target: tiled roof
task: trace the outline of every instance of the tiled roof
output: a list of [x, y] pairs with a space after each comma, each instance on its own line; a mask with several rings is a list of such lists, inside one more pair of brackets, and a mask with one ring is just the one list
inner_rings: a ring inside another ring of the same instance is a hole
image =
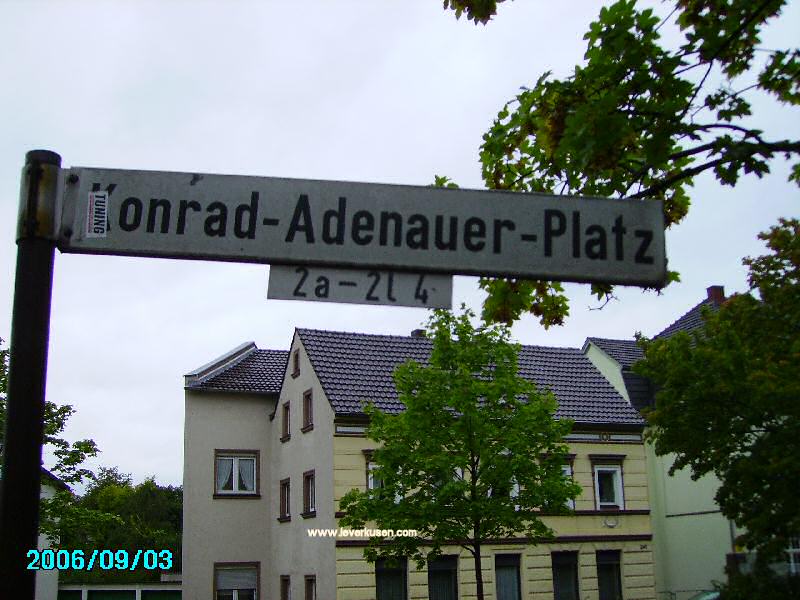
[[714, 310], [718, 308], [717, 304], [711, 299], [705, 299], [679, 318], [677, 320], [655, 336], [654, 339], [670, 337], [680, 331], [684, 331], [688, 332], [703, 326], [702, 310], [704, 306]]
[[648, 378], [633, 372], [627, 369], [623, 369], [621, 373], [625, 387], [632, 405], [638, 410], [654, 406], [654, 393], [652, 384]]
[[[371, 401], [382, 410], [395, 413], [402, 411], [402, 405], [398, 399], [392, 375], [397, 366], [411, 358], [425, 365], [431, 350], [431, 341], [424, 338], [365, 334], [298, 329], [298, 333], [318, 377], [336, 414], [361, 414], [366, 401]], [[603, 377], [579, 349], [532, 346], [522, 346], [519, 358], [519, 371], [522, 376], [553, 392], [558, 401], [557, 417], [572, 419], [579, 423], [643, 425], [643, 421], [635, 409], [629, 405]]]
[[190, 385], [191, 389], [256, 393], [279, 393], [285, 372], [288, 359], [288, 351], [280, 350], [253, 349], [242, 358], [223, 370]]
[[597, 346], [618, 363], [625, 369], [630, 368], [634, 363], [643, 358], [643, 352], [635, 340], [624, 340], [590, 337], [586, 339]]
[[[630, 399], [633, 406], [639, 409], [652, 406], [654, 402], [654, 395], [651, 382], [647, 378], [632, 372], [631, 367], [645, 356], [635, 340], [624, 340], [589, 337], [586, 341], [596, 345], [621, 366], [623, 380]], [[655, 335], [653, 339], [666, 339], [681, 331], [688, 332], [695, 330], [703, 326], [702, 314], [704, 306], [717, 311], [720, 300], [713, 297], [712, 288], [709, 288], [707, 298], [696, 305], [659, 333]], [[720, 296], [724, 299], [723, 287], [715, 286]]]

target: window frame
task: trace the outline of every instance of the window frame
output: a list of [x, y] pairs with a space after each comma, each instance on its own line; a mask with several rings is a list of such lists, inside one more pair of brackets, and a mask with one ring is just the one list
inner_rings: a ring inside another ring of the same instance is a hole
[[[553, 598], [556, 599], [556, 572], [557, 562], [567, 563], [567, 560], [556, 560], [571, 558], [569, 567], [574, 567], [574, 578], [575, 600], [580, 600], [581, 596], [580, 583], [580, 572], [579, 551], [553, 551], [551, 554], [551, 567], [553, 586]], [[557, 566], [564, 566], [563, 564]]]
[[[618, 598], [621, 599], [624, 592], [623, 584], [622, 561], [622, 551], [617, 549], [609, 550], [597, 550], [595, 554], [598, 600], [603, 600], [608, 597], [609, 592], [615, 591], [619, 591]], [[600, 574], [601, 566], [608, 566], [615, 567], [616, 575], [614, 583], [616, 590], [601, 590], [601, 578]], [[608, 560], [612, 556], [615, 560]]]
[[386, 559], [378, 559], [375, 564], [375, 588], [376, 600], [381, 600], [378, 596], [378, 592], [380, 588], [378, 582], [379, 574], [400, 574], [402, 579], [403, 593], [403, 600], [407, 600], [409, 595], [408, 580], [408, 562], [406, 558], [401, 559], [397, 559], [398, 565], [397, 567], [388, 567]]
[[307, 389], [302, 396], [302, 423], [301, 432], [304, 433], [313, 430], [313, 389]]
[[516, 591], [517, 600], [523, 598], [522, 591], [522, 557], [520, 553], [499, 553], [494, 555], [495, 585], [495, 597], [499, 599], [500, 595], [498, 571], [498, 567], [503, 568], [511, 567], [516, 569], [516, 578], [517, 582]]
[[300, 352], [299, 347], [292, 352], [292, 367], [291, 378], [297, 378], [300, 374], [300, 358], [299, 354]]
[[[212, 583], [213, 587], [212, 594], [212, 598], [216, 600], [218, 596], [218, 572], [221, 570], [237, 570], [254, 569], [256, 576], [256, 587], [254, 588], [255, 600], [259, 600], [261, 583], [260, 582], [260, 562], [255, 561], [251, 562], [214, 562], [213, 567], [213, 579]], [[238, 600], [238, 589], [234, 589], [233, 600]]]
[[[316, 585], [316, 576], [313, 574], [308, 574], [304, 576], [304, 600], [317, 600]], [[309, 590], [311, 589], [312, 593], [313, 594], [309, 595]], [[309, 584], [311, 584], [313, 588], [309, 588]]]
[[[426, 565], [428, 572], [428, 580], [427, 584], [429, 598], [430, 596], [431, 572], [436, 571], [445, 571], [452, 574], [452, 580], [454, 587], [454, 598], [460, 598], [459, 571], [460, 564], [459, 555], [443, 555], [432, 561], [428, 561]], [[449, 565], [446, 566], [442, 563], [453, 563], [453, 566]]]
[[785, 552], [787, 556], [787, 572], [791, 575], [800, 575], [800, 538], [791, 538]]
[[[574, 456], [569, 458], [569, 459], [566, 463], [562, 464], [562, 474], [568, 476], [574, 483]], [[576, 502], [577, 498], [572, 498], [567, 500], [566, 505], [568, 508], [574, 511], [576, 507]]]
[[[588, 455], [592, 464], [592, 472], [595, 510], [603, 511], [621, 511], [625, 510], [624, 472], [623, 465], [625, 455]], [[600, 497], [599, 474], [602, 471], [610, 471], [616, 473], [614, 480], [615, 503], [601, 503]]]
[[303, 473], [303, 511], [300, 515], [304, 518], [311, 518], [316, 516], [316, 499], [315, 472], [313, 469]]
[[280, 579], [279, 596], [280, 600], [291, 600], [291, 579], [290, 575], [280, 575]]
[[291, 493], [290, 478], [286, 478], [279, 481], [279, 512], [278, 521], [282, 522], [291, 521]]
[[383, 481], [375, 476], [373, 473], [378, 467], [377, 463], [373, 461], [371, 455], [367, 457], [366, 466], [367, 490], [372, 491], [383, 487]]
[[[249, 449], [214, 449], [214, 456], [213, 489], [213, 498], [217, 499], [232, 498], [260, 498], [260, 451]], [[238, 474], [238, 463], [240, 459], [250, 460], [254, 460], [254, 490], [238, 490], [238, 477], [233, 477], [234, 490], [220, 490], [217, 483], [219, 466], [219, 459], [233, 459], [232, 474]]]
[[281, 406], [281, 435], [280, 442], [287, 442], [291, 437], [291, 412], [290, 403], [287, 399]]

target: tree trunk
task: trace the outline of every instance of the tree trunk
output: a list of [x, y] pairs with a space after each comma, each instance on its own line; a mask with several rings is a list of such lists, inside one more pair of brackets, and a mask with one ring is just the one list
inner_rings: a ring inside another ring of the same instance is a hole
[[484, 600], [484, 596], [483, 581], [481, 563], [481, 543], [477, 540], [473, 545], [473, 554], [475, 565], [476, 580], [477, 600]]

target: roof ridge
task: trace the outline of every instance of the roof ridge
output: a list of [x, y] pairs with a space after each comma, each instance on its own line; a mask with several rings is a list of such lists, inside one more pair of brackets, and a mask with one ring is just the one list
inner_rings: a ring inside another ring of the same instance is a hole
[[695, 311], [706, 305], [710, 308], [716, 308], [717, 306], [711, 299], [705, 298], [696, 304], [677, 318], [671, 323], [665, 327], [658, 333], [654, 335], [652, 339], [659, 338], [676, 326], [680, 321], [687, 318]]
[[185, 387], [194, 387], [235, 366], [240, 363], [254, 352], [259, 350], [255, 342], [252, 341], [243, 343], [213, 360], [185, 375]]
[[[315, 334], [339, 334], [352, 337], [358, 337], [385, 338], [407, 340], [420, 340], [432, 343], [431, 338], [421, 337], [416, 337], [409, 335], [356, 332], [310, 328], [296, 328], [298, 334], [306, 333]], [[573, 346], [557, 346], [533, 344], [525, 344], [515, 341], [514, 343], [518, 344], [523, 348], [529, 348], [553, 350], [582, 352], [580, 348]]]

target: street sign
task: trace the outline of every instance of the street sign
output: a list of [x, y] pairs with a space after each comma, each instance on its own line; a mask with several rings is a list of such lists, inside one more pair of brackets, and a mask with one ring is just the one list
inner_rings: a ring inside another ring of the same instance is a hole
[[329, 302], [434, 308], [452, 308], [452, 276], [445, 275], [373, 270], [321, 268], [302, 266], [271, 265], [267, 297], [272, 299], [323, 301]]
[[85, 168], [66, 169], [59, 247], [62, 252], [92, 253], [251, 262], [325, 267], [518, 277], [587, 282], [599, 282], [660, 287], [667, 280], [662, 205], [659, 201], [619, 200], [505, 192], [296, 179]]

